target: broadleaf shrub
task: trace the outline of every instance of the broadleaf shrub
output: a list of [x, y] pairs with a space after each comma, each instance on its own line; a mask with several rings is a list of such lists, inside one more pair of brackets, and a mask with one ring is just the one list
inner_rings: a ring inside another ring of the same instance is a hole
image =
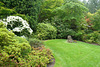
[[99, 31], [95, 31], [93, 32], [88, 34], [84, 34], [82, 37], [82, 40], [86, 42], [93, 43], [98, 43], [99, 45], [100, 37], [100, 32]]
[[100, 18], [99, 20], [100, 16], [100, 10], [98, 10], [93, 16], [93, 18], [91, 22], [92, 24], [93, 29], [97, 31], [100, 30]]
[[40, 40], [51, 39], [56, 38], [57, 31], [55, 27], [50, 24], [46, 23], [47, 24], [43, 23], [39, 23], [37, 26], [37, 28], [36, 32], [37, 38], [42, 39]]
[[56, 27], [57, 31], [57, 38], [67, 38], [68, 35], [74, 36], [76, 32], [72, 29], [70, 24], [68, 22], [64, 22], [60, 19], [56, 18], [53, 18], [51, 24]]

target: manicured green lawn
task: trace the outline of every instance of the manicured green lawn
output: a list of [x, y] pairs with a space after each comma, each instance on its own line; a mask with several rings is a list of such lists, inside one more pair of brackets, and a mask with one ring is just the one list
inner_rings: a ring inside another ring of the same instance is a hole
[[44, 42], [44, 43], [46, 47], [51, 49], [53, 52], [55, 59], [56, 62], [54, 67], [100, 67], [100, 46], [90, 44], [82, 42], [79, 42], [79, 41], [76, 43], [66, 43], [68, 42], [64, 39], [57, 39], [53, 40], [48, 40]]

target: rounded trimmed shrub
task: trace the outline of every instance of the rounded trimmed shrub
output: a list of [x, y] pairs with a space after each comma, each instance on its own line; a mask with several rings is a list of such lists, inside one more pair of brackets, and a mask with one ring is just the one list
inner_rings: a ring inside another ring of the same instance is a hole
[[47, 24], [43, 23], [39, 23], [37, 26], [37, 28], [36, 32], [37, 38], [42, 39], [40, 40], [51, 39], [56, 38], [57, 34], [57, 31], [55, 27], [50, 24], [46, 23]]

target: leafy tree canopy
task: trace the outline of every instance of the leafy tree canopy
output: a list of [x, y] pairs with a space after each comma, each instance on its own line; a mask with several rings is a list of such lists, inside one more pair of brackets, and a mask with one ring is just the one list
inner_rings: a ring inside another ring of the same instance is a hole
[[62, 18], [65, 22], [67, 20], [76, 19], [78, 21], [82, 19], [84, 16], [84, 14], [88, 9], [84, 6], [78, 3], [70, 2], [68, 3], [66, 3], [66, 4], [62, 6], [57, 8], [57, 9], [54, 10], [54, 14], [55, 12], [57, 16], [58, 14], [58, 17]]

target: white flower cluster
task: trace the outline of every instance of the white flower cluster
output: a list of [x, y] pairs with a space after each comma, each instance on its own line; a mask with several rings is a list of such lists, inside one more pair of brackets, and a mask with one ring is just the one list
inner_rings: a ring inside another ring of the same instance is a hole
[[14, 28], [12, 31], [16, 32], [20, 32], [25, 29], [27, 29], [30, 33], [31, 35], [33, 31], [30, 27], [26, 20], [23, 20], [21, 17], [17, 16], [8, 16], [7, 19], [3, 19], [3, 23], [6, 25], [10, 24], [12, 28], [12, 26], [13, 26], [15, 22], [22, 22], [22, 25], [19, 26]]

